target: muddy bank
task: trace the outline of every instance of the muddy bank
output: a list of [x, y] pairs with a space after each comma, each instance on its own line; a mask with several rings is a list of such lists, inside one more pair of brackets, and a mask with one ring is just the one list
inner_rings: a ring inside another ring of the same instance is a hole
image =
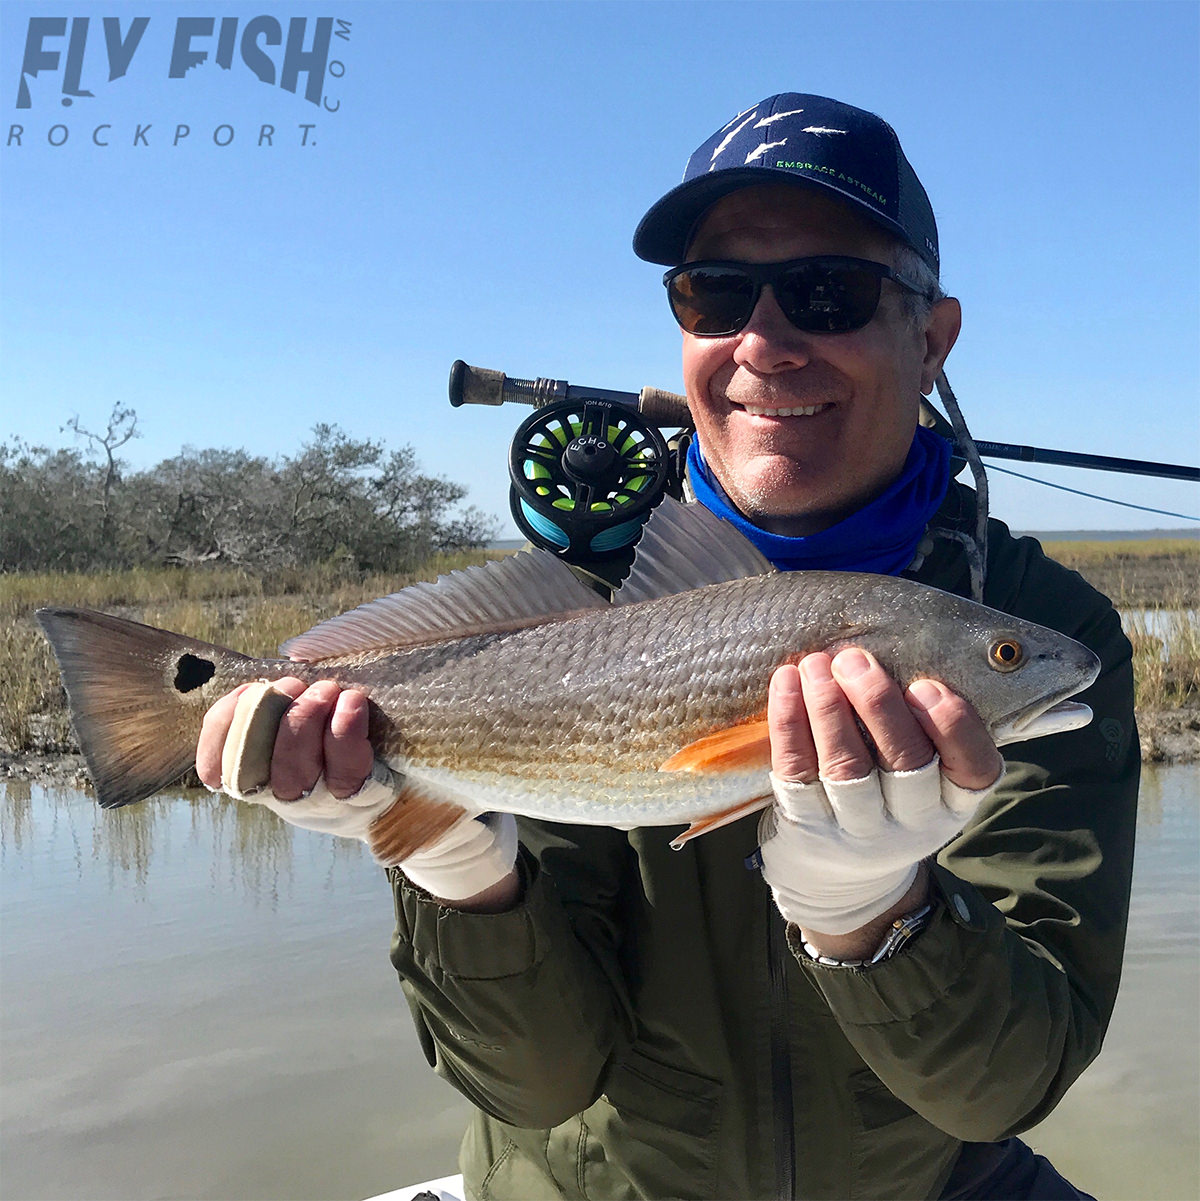
[[[0, 745], [0, 780], [23, 780], [49, 787], [74, 788], [91, 793], [91, 782], [83, 755], [75, 751], [32, 751], [14, 754]], [[194, 772], [190, 770], [180, 782], [181, 787], [202, 787]]]
[[74, 753], [46, 754], [31, 752], [17, 755], [0, 749], [0, 780], [25, 780], [48, 786], [76, 788], [89, 792], [90, 782], [82, 754]]
[[1137, 715], [1143, 763], [1187, 763], [1200, 761], [1200, 707], [1184, 707]]

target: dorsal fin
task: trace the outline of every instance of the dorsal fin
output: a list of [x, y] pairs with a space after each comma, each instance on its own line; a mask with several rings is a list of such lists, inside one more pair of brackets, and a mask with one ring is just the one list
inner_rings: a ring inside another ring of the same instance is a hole
[[435, 581], [415, 584], [321, 623], [282, 644], [280, 651], [291, 659], [312, 662], [371, 651], [398, 650], [447, 639], [518, 629], [589, 609], [607, 608], [608, 602], [579, 579], [566, 564], [548, 552], [535, 549], [448, 573]]
[[701, 504], [683, 504], [665, 494], [647, 521], [637, 545], [630, 574], [615, 594], [613, 604], [628, 604], [674, 594], [715, 583], [771, 573], [776, 569], [735, 526], [717, 517]]

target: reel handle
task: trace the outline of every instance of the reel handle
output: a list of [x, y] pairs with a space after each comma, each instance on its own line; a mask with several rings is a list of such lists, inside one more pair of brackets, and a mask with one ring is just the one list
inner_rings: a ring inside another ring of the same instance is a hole
[[495, 406], [508, 402], [523, 403], [539, 408], [561, 400], [599, 400], [634, 410], [647, 421], [658, 426], [682, 427], [691, 423], [685, 396], [646, 386], [638, 393], [570, 385], [567, 381], [539, 377], [534, 380], [511, 378], [499, 371], [471, 366], [459, 359], [452, 364], [449, 380], [449, 398], [452, 406], [459, 407], [465, 404], [481, 404]]

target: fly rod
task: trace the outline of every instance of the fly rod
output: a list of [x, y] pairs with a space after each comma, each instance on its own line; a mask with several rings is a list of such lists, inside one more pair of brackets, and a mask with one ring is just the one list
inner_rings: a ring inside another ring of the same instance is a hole
[[[681, 427], [691, 423], [685, 396], [646, 386], [637, 393], [572, 385], [565, 381], [545, 378], [529, 379], [510, 378], [501, 372], [471, 366], [458, 359], [451, 368], [449, 392], [451, 404], [456, 407], [466, 404], [498, 405], [509, 402], [526, 404], [538, 408], [558, 402], [596, 400], [636, 411], [647, 421], [657, 426]], [[1024, 445], [976, 440], [977, 452], [985, 458], [1038, 463], [1200, 482], [1200, 467], [1073, 452]]]
[[998, 443], [976, 440], [976, 446], [981, 457], [1005, 460], [1084, 468], [1196, 482], [1200, 481], [1200, 467], [1162, 463], [1057, 450], [1016, 444]]

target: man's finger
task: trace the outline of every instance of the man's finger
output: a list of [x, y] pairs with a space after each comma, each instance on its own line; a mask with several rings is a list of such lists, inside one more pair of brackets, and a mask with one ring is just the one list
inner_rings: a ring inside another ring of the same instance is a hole
[[822, 776], [831, 780], [854, 780], [865, 776], [874, 768], [874, 760], [856, 724], [854, 712], [841, 687], [832, 675], [830, 655], [817, 652], [805, 657], [798, 667], [804, 701]]
[[204, 717], [196, 751], [196, 769], [201, 782], [212, 791], [219, 791], [222, 783], [222, 759], [225, 740], [232, 722], [238, 699], [249, 685], [244, 684], [222, 697], [209, 708]]
[[335, 797], [348, 797], [357, 793], [372, 769], [374, 752], [367, 738], [369, 723], [369, 701], [363, 693], [347, 689], [339, 694], [328, 722], [324, 737], [324, 767], [326, 784]]
[[320, 681], [307, 687], [303, 686], [281, 721], [272, 759], [270, 788], [275, 797], [283, 801], [298, 799], [312, 789], [324, 771], [324, 738], [327, 721], [341, 689], [332, 681]]
[[831, 671], [873, 741], [877, 765], [886, 772], [906, 772], [919, 770], [934, 758], [934, 748], [906, 702], [899, 686], [872, 655], [858, 648], [852, 647], [840, 651], [832, 660]]
[[226, 735], [221, 764], [222, 787], [233, 796], [246, 797], [256, 795], [269, 781], [274, 745], [281, 719], [292, 703], [292, 698], [266, 681], [256, 681], [241, 692], [234, 711], [233, 720]]
[[816, 779], [818, 772], [817, 755], [801, 688], [797, 666], [786, 664], [776, 669], [770, 681], [768, 700], [768, 727], [772, 757], [772, 770], [778, 778], [789, 781], [810, 782]]
[[[197, 746], [196, 759], [197, 774], [204, 785], [215, 792], [222, 787], [222, 765], [225, 745], [239, 699], [251, 684], [247, 683], [239, 686], [213, 704], [205, 714]], [[295, 677], [286, 677], [273, 682], [273, 687], [294, 699], [305, 690], [307, 684]]]
[[993, 784], [1004, 769], [1004, 762], [981, 719], [970, 704], [940, 682], [922, 678], [910, 684], [905, 698], [916, 719], [940, 755], [943, 775], [964, 789], [977, 790]]

